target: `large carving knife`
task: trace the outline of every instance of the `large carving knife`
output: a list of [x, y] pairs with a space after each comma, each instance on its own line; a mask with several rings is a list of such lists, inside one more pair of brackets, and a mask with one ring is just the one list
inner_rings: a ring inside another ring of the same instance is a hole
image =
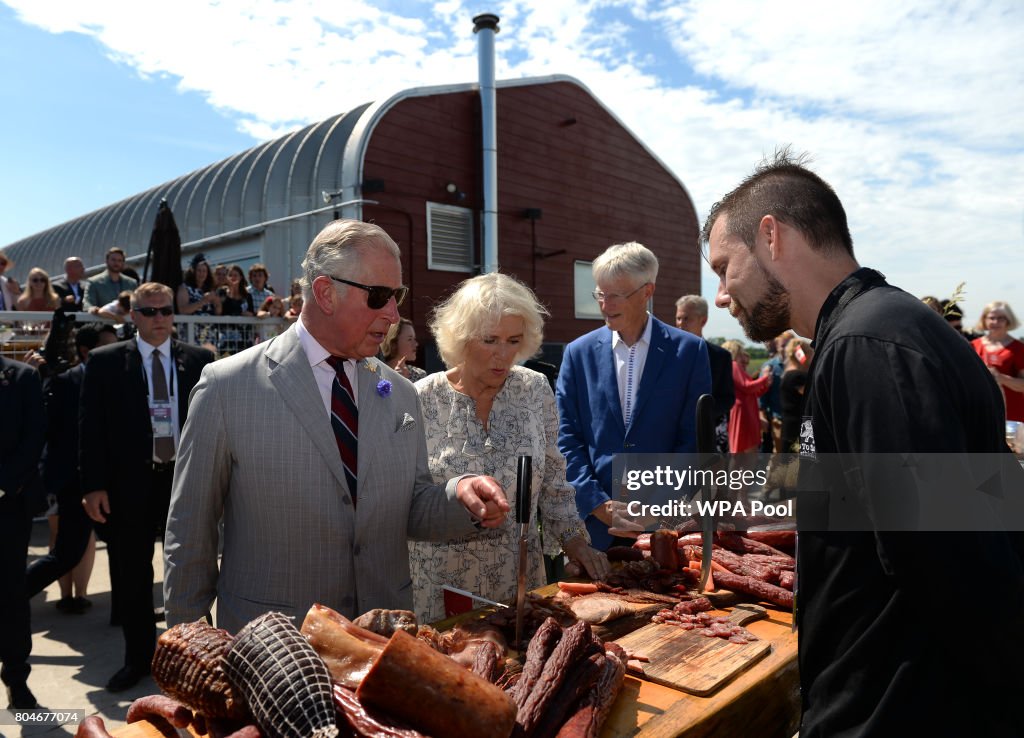
[[526, 583], [528, 563], [528, 543], [532, 495], [532, 456], [518, 456], [517, 471], [516, 510], [516, 519], [519, 524], [519, 553], [517, 577], [516, 602], [515, 637], [516, 648], [523, 648], [523, 626], [525, 610]]
[[[714, 462], [715, 451], [714, 436], [715, 432], [713, 408], [713, 397], [707, 393], [698, 398], [696, 409], [696, 446], [702, 468], [709, 468]], [[715, 526], [715, 520], [708, 505], [711, 501], [713, 485], [705, 484], [702, 489], [702, 498], [709, 513], [701, 516], [702, 548], [701, 568], [698, 591], [703, 593], [710, 577]]]

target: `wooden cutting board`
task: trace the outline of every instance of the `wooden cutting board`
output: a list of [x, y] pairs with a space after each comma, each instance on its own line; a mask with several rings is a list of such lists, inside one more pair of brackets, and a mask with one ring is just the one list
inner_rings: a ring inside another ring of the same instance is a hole
[[[698, 629], [686, 630], [674, 625], [662, 624], [649, 624], [615, 641], [629, 651], [645, 655], [650, 661], [643, 664], [643, 679], [699, 696], [708, 696], [769, 653], [771, 649], [770, 643], [762, 640], [744, 644], [731, 643], [721, 638], [702, 636]], [[729, 622], [739, 625], [767, 617], [766, 609], [757, 605], [741, 604], [728, 613]]]

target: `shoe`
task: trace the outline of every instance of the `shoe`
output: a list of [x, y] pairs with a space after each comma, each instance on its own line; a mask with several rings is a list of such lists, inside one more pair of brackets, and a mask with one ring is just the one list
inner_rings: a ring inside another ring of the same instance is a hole
[[73, 604], [72, 612], [75, 614], [84, 614], [88, 609], [92, 607], [92, 602], [83, 596], [73, 598]]
[[127, 664], [111, 677], [106, 686], [107, 691], [116, 693], [129, 689], [137, 684], [140, 680], [149, 675], [151, 669], [147, 668], [141, 669]]
[[15, 685], [7, 689], [8, 699], [8, 709], [35, 709], [39, 707], [37, 700], [26, 684]]
[[68, 596], [63, 596], [55, 604], [57, 610], [65, 614], [70, 614], [74, 613], [75, 605], [75, 598]]

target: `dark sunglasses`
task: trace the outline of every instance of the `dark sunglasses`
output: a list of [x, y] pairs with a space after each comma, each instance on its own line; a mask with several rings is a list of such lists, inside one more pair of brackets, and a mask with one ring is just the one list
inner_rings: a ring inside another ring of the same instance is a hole
[[334, 281], [362, 289], [368, 293], [367, 302], [367, 306], [371, 309], [375, 310], [384, 308], [393, 296], [396, 301], [396, 306], [401, 305], [408, 293], [409, 288], [405, 286], [401, 286], [397, 288], [392, 288], [384, 286], [369, 286], [336, 277], [332, 275], [327, 275]]
[[158, 313], [163, 316], [171, 316], [174, 312], [173, 307], [169, 306], [163, 306], [161, 307], [139, 307], [133, 308], [133, 310], [148, 318], [151, 318], [157, 315]]

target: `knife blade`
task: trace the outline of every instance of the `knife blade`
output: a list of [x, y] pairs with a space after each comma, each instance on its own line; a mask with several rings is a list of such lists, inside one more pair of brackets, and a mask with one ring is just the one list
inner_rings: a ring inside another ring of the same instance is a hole
[[[696, 444], [701, 466], [705, 468], [713, 464], [715, 451], [714, 440], [713, 398], [709, 393], [698, 397], [696, 408]], [[711, 573], [711, 569], [715, 524], [714, 515], [706, 514], [701, 517], [702, 551], [701, 567], [698, 591], [704, 592]], [[706, 502], [710, 502], [712, 486], [705, 484], [702, 489], [702, 499]]]
[[528, 539], [532, 497], [532, 456], [520, 455], [517, 460], [516, 519], [519, 524], [519, 553], [517, 577], [516, 600], [515, 643], [517, 648], [521, 648], [523, 644], [523, 624], [525, 611], [526, 577], [528, 562]]

